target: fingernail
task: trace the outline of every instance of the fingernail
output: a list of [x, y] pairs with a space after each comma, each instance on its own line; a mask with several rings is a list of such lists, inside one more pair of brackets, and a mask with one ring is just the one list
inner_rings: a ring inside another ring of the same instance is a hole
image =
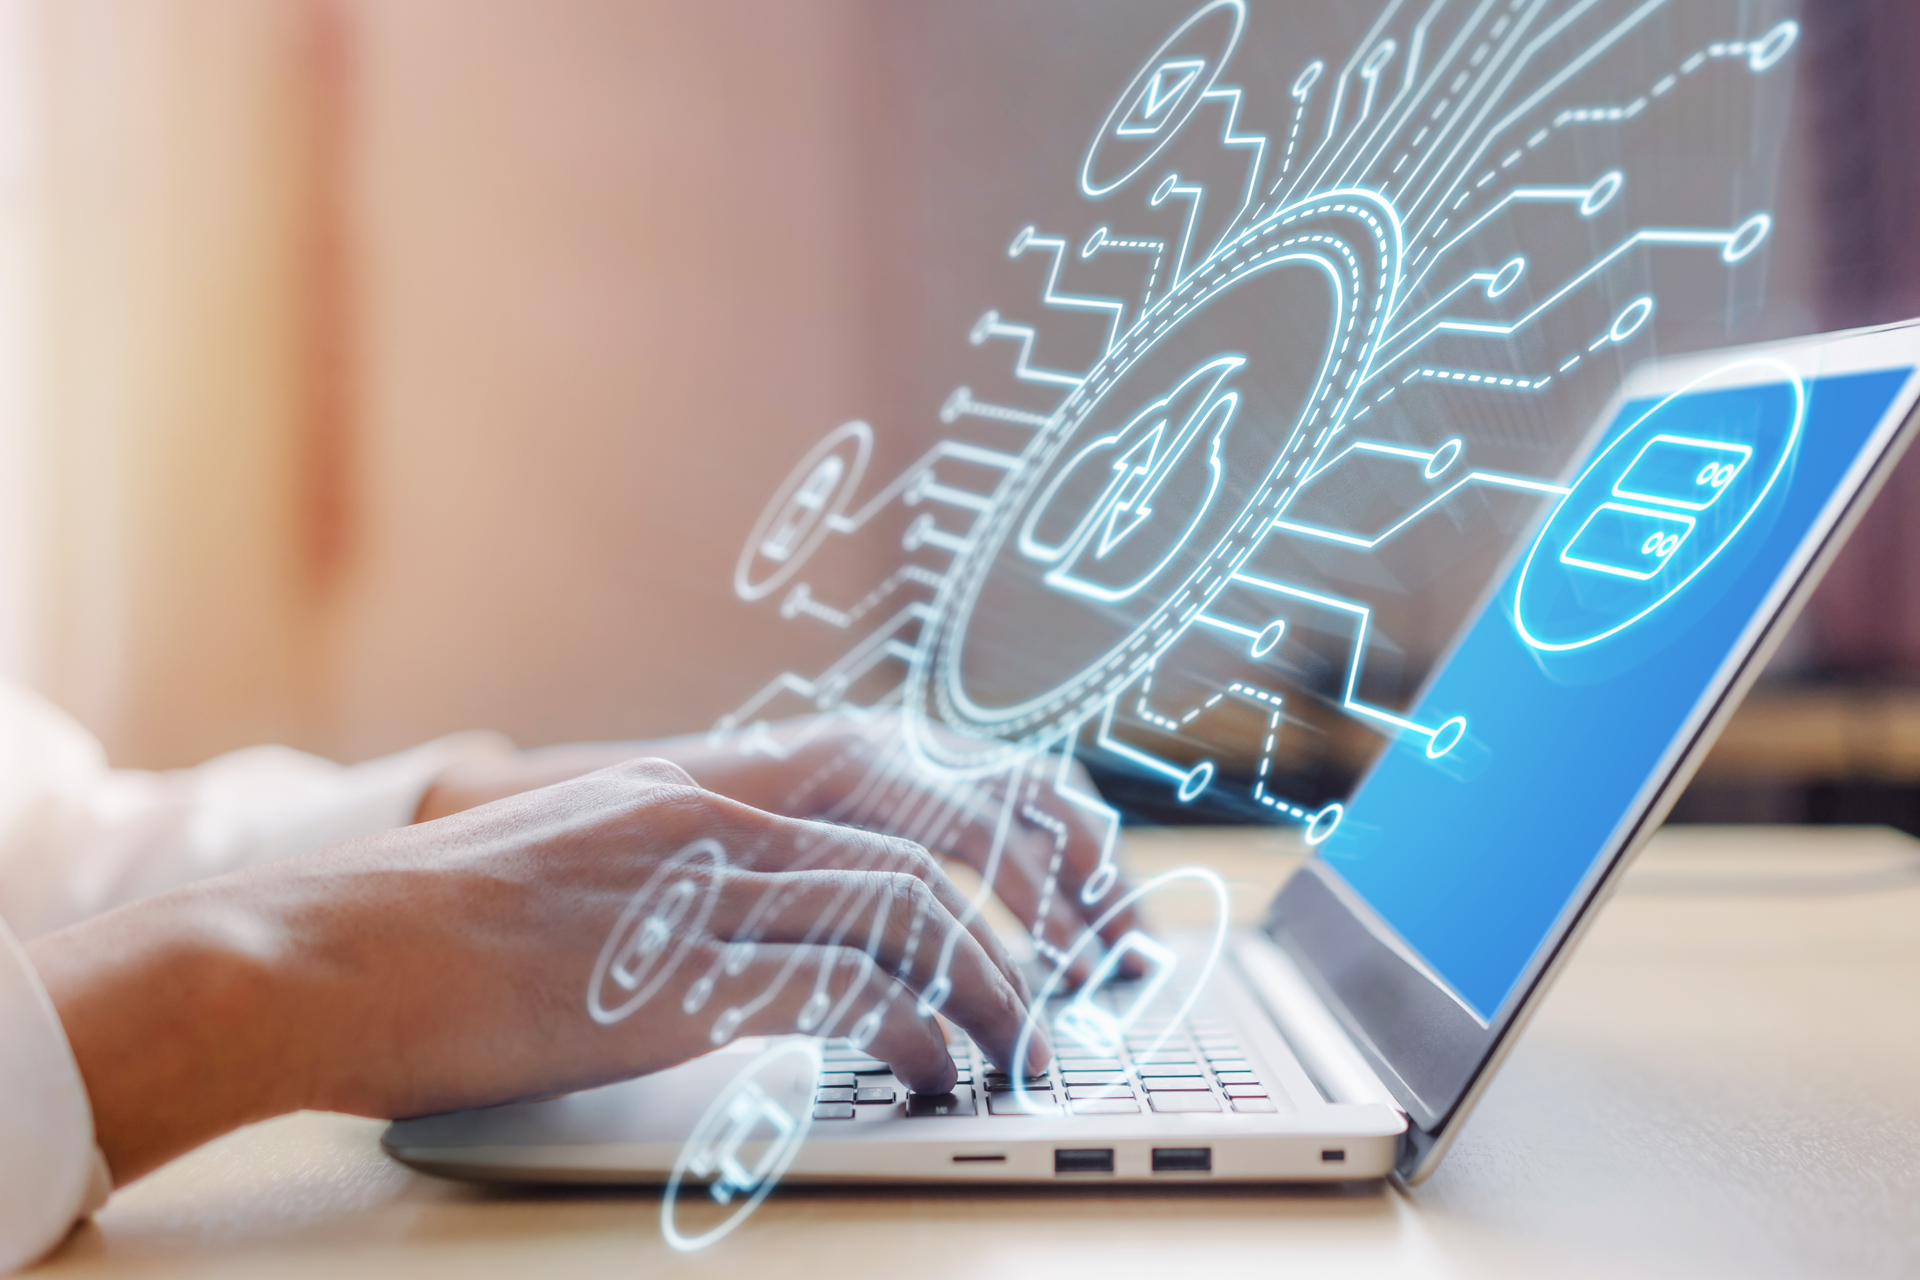
[[1028, 1056], [1028, 1072], [1038, 1072], [1046, 1069], [1052, 1060], [1053, 1053], [1050, 1041], [1042, 1027], [1036, 1021], [1029, 1043]]

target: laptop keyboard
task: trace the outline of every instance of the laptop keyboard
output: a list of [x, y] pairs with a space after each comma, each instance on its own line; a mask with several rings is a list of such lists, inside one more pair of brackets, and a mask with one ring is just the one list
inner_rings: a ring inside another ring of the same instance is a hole
[[[1009, 1075], [991, 1068], [972, 1041], [956, 1028], [948, 1027], [949, 1044], [960, 1078], [950, 1095], [918, 1095], [903, 1089], [886, 1064], [839, 1040], [827, 1043], [813, 1114], [816, 1121], [854, 1120], [870, 1108], [918, 1118], [987, 1115], [1107, 1116], [1161, 1112], [1273, 1113], [1277, 1108], [1259, 1066], [1245, 1051], [1230, 1022], [1213, 1011], [1198, 1006], [1182, 1021], [1135, 1019], [1122, 1025], [1110, 1020], [1083, 1039], [1063, 1028], [1060, 1016], [1070, 1002], [1065, 998], [1049, 1002], [1055, 1057], [1048, 1071], [1027, 1077], [1023, 1104]], [[1097, 999], [1107, 1010], [1125, 1002], [1127, 984], [1116, 982]]]

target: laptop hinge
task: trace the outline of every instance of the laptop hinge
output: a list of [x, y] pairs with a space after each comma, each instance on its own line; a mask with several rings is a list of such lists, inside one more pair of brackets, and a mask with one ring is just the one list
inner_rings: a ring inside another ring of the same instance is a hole
[[1291, 956], [1261, 932], [1235, 934], [1230, 943], [1233, 956], [1310, 1075], [1331, 1101], [1342, 1103], [1376, 1103], [1404, 1114], [1404, 1109], [1355, 1046]]

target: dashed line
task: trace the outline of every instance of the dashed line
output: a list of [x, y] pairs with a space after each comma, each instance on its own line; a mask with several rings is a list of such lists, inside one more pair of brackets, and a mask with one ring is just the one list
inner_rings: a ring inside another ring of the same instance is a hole
[[1515, 390], [1542, 390], [1553, 380], [1551, 375], [1533, 380], [1490, 373], [1482, 373], [1421, 367], [1411, 370], [1402, 380], [1402, 384], [1418, 379], [1448, 381]]

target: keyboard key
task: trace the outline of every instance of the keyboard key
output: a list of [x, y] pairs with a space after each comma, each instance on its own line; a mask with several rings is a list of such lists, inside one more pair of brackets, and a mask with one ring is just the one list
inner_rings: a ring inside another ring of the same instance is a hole
[[1217, 1112], [1221, 1110], [1218, 1100], [1209, 1092], [1182, 1091], [1178, 1092], [1157, 1092], [1149, 1095], [1153, 1110], [1160, 1113], [1177, 1112]]
[[1204, 1077], [1195, 1077], [1147, 1078], [1142, 1081], [1144, 1089], [1151, 1093], [1164, 1092], [1212, 1092]]
[[873, 1059], [855, 1060], [829, 1061], [825, 1064], [827, 1068], [836, 1073], [849, 1073], [858, 1075], [879, 1074], [888, 1074], [892, 1070], [886, 1063]]
[[1123, 1082], [1116, 1085], [1068, 1086], [1065, 1091], [1068, 1097], [1075, 1100], [1108, 1097], [1130, 1098], [1134, 1096], [1130, 1086]]
[[906, 1101], [906, 1113], [907, 1117], [970, 1116], [977, 1114], [971, 1089], [962, 1088], [953, 1093], [937, 1095], [909, 1094]]
[[817, 1084], [821, 1088], [851, 1088], [855, 1086], [855, 1076], [850, 1072], [827, 1072], [819, 1076]]
[[1260, 1082], [1256, 1074], [1250, 1070], [1220, 1071], [1216, 1070], [1216, 1076], [1221, 1084], [1256, 1084]]
[[1273, 1101], [1267, 1098], [1238, 1097], [1232, 1099], [1233, 1110], [1240, 1113], [1257, 1112], [1276, 1112], [1277, 1108]]
[[862, 1088], [855, 1091], [852, 1100], [855, 1104], [863, 1105], [882, 1104], [890, 1104], [894, 1102], [896, 1097], [895, 1091], [889, 1088]]
[[1266, 1097], [1268, 1094], [1266, 1086], [1259, 1084], [1229, 1084], [1224, 1086], [1224, 1092], [1231, 1098], [1243, 1098]]
[[855, 1089], [836, 1087], [817, 1090], [815, 1101], [819, 1103], [852, 1103], [855, 1099]]
[[1197, 1064], [1160, 1064], [1137, 1067], [1137, 1073], [1142, 1079], [1168, 1077], [1183, 1077], [1201, 1078], [1205, 1074]]
[[1062, 1071], [1062, 1082], [1067, 1086], [1083, 1085], [1124, 1084], [1128, 1083], [1128, 1075], [1123, 1071], [1110, 1071], [1088, 1072]]
[[[988, 1093], [1012, 1092], [1015, 1086], [1013, 1081], [1004, 1077], [998, 1080], [988, 1078], [985, 1087]], [[1025, 1083], [1025, 1088], [1029, 1090], [1049, 1090], [1053, 1087], [1051, 1078], [1046, 1076], [1030, 1077]]]
[[1078, 1099], [1071, 1102], [1075, 1115], [1099, 1115], [1138, 1114], [1140, 1109], [1137, 1102], [1127, 1098], [1106, 1098]]
[[1197, 1061], [1193, 1054], [1186, 1050], [1163, 1050], [1158, 1052], [1135, 1054], [1134, 1061], [1136, 1065], [1146, 1065], [1169, 1064], [1192, 1065]]
[[1067, 1054], [1059, 1055], [1058, 1065], [1062, 1071], [1121, 1070], [1125, 1063], [1119, 1058], [1101, 1058]]
[[1025, 1101], [1027, 1105], [1022, 1105], [1023, 1100], [1010, 1093], [993, 1093], [988, 1095], [988, 1106], [990, 1115], [1031, 1115], [1056, 1116], [1060, 1114], [1060, 1108], [1049, 1093], [1030, 1094]]
[[1208, 1064], [1218, 1071], [1245, 1070], [1251, 1069], [1251, 1063], [1243, 1056], [1237, 1054], [1233, 1056], [1208, 1056]]
[[844, 1120], [853, 1118], [855, 1110], [851, 1103], [838, 1102], [817, 1104], [813, 1111], [813, 1120]]

